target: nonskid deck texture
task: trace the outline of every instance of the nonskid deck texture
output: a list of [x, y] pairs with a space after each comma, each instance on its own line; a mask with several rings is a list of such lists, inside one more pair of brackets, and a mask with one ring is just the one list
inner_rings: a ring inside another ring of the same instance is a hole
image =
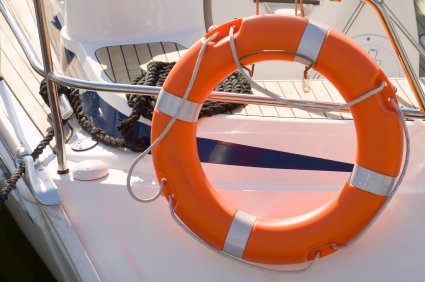
[[[155, 42], [153, 43], [135, 44], [105, 47], [96, 51], [96, 57], [110, 80], [119, 83], [127, 83], [141, 73], [141, 69], [145, 70], [148, 63], [152, 61], [173, 62], [178, 60], [185, 53], [185, 48], [177, 43], [171, 42]], [[314, 101], [344, 103], [343, 99], [335, 87], [327, 80], [311, 80], [311, 91], [307, 93], [304, 92], [300, 80], [282, 80], [276, 81], [268, 80], [256, 81], [263, 87], [288, 99], [297, 99]], [[311, 113], [294, 108], [257, 105], [246, 105], [232, 111], [232, 114], [255, 116], [295, 118], [315, 119], [320, 118], [343, 119], [352, 119], [351, 114], [347, 113], [325, 113], [321, 114]], [[396, 86], [399, 102], [403, 107], [412, 108], [418, 108], [418, 104], [406, 79], [402, 78], [398, 79], [391, 79], [392, 84]], [[253, 93], [257, 95], [264, 96], [260, 93], [253, 88]], [[424, 87], [425, 79], [421, 79], [422, 86]]]

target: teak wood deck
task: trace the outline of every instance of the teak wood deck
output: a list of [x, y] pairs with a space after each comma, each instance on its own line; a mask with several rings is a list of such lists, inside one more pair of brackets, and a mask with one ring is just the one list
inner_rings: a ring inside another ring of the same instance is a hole
[[[127, 83], [135, 77], [141, 74], [141, 69], [146, 70], [147, 64], [152, 61], [157, 61], [170, 62], [177, 61], [185, 51], [184, 47], [176, 43], [170, 42], [158, 42], [154, 43], [113, 46], [99, 49], [96, 53], [97, 58], [109, 79], [114, 82]], [[308, 94], [304, 92], [301, 85], [301, 81], [297, 80], [287, 80], [277, 81], [266, 80], [257, 82], [267, 89], [284, 97], [290, 99], [301, 99], [305, 100], [344, 103], [342, 97], [333, 85], [328, 80], [311, 80], [311, 90]], [[297, 118], [321, 118], [344, 119], [351, 119], [351, 114], [345, 113], [331, 113], [321, 114], [311, 113], [296, 109], [285, 107], [247, 105], [232, 113], [232, 114], [274, 117]], [[400, 104], [405, 107], [414, 108], [419, 107], [406, 79], [399, 79], [391, 79], [392, 84], [396, 86], [398, 90], [397, 93]], [[254, 94], [258, 95], [262, 94], [253, 89]]]

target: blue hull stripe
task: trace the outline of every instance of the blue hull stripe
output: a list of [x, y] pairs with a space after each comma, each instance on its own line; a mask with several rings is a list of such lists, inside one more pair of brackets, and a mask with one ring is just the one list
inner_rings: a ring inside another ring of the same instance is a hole
[[198, 149], [201, 162], [241, 166], [264, 168], [281, 169], [304, 170], [328, 171], [351, 172], [353, 168], [353, 164], [303, 155], [273, 150], [232, 143], [201, 138], [197, 138]]
[[[279, 169], [305, 170], [351, 172], [354, 164], [286, 152], [226, 142], [203, 138], [197, 138], [197, 143], [199, 155], [201, 162], [228, 165], [251, 167]], [[109, 134], [115, 137], [123, 137], [115, 127], [121, 120], [127, 117], [108, 104], [95, 92], [87, 91], [81, 96], [84, 110], [94, 124], [103, 129]], [[150, 143], [150, 126], [143, 124], [139, 122], [134, 129], [135, 135], [143, 138], [145, 142]]]

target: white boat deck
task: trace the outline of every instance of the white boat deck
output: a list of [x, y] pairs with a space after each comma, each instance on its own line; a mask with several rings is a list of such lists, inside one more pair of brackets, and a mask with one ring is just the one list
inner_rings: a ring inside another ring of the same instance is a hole
[[[50, 125], [46, 115], [51, 111], [38, 94], [41, 77], [34, 72], [4, 19], [0, 16], [1, 73], [11, 89], [41, 133], [46, 132]], [[183, 54], [184, 48], [176, 44], [168, 42], [130, 45], [106, 47], [97, 51], [97, 55], [101, 64], [109, 78], [113, 81], [126, 83], [132, 78], [140, 73], [140, 68], [144, 68], [151, 60], [164, 61], [175, 61]], [[331, 102], [343, 102], [341, 97], [332, 84], [325, 80], [311, 81], [312, 90], [309, 94], [302, 91], [300, 81], [259, 81], [263, 86], [288, 98], [326, 101]], [[242, 108], [238, 111], [234, 111], [233, 114], [281, 117], [316, 118], [351, 119], [350, 114], [343, 113], [313, 114], [290, 108], [265, 106], [249, 105]], [[39, 52], [38, 36], [34, 18], [34, 7], [25, 0], [8, 1], [12, 10], [20, 13], [19, 21], [35, 50]], [[399, 102], [406, 107], [417, 107], [416, 101], [405, 78], [390, 80], [398, 89]], [[425, 32], [425, 3], [420, 0], [416, 0], [418, 25], [420, 35]], [[421, 67], [425, 74], [424, 63]], [[424, 79], [420, 79], [424, 85]]]

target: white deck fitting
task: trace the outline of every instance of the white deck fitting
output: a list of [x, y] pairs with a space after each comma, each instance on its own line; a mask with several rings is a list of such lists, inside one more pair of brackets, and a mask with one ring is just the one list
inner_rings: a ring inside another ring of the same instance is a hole
[[[156, 43], [134, 44], [105, 47], [96, 51], [96, 57], [110, 80], [114, 82], [127, 83], [141, 73], [141, 69], [145, 70], [148, 63], [152, 61], [174, 62], [178, 60], [184, 53], [185, 48], [177, 43], [171, 42], [154, 42]], [[301, 99], [314, 101], [335, 102], [344, 102], [341, 96], [334, 86], [328, 80], [319, 80], [311, 81], [311, 90], [308, 94], [304, 92], [301, 85], [301, 81], [297, 80], [288, 80], [274, 81], [268, 80], [256, 81], [261, 85], [267, 89], [289, 99]], [[306, 112], [301, 110], [283, 107], [247, 105], [233, 111], [232, 114], [256, 116], [295, 118], [320, 118], [343, 119], [352, 119], [351, 114], [345, 113], [333, 113], [319, 114]], [[401, 105], [410, 108], [418, 108], [418, 105], [406, 79], [391, 79], [391, 81], [398, 89], [397, 94]], [[254, 89], [253, 93], [257, 95], [263, 95]], [[421, 78], [423, 88], [425, 80]]]

